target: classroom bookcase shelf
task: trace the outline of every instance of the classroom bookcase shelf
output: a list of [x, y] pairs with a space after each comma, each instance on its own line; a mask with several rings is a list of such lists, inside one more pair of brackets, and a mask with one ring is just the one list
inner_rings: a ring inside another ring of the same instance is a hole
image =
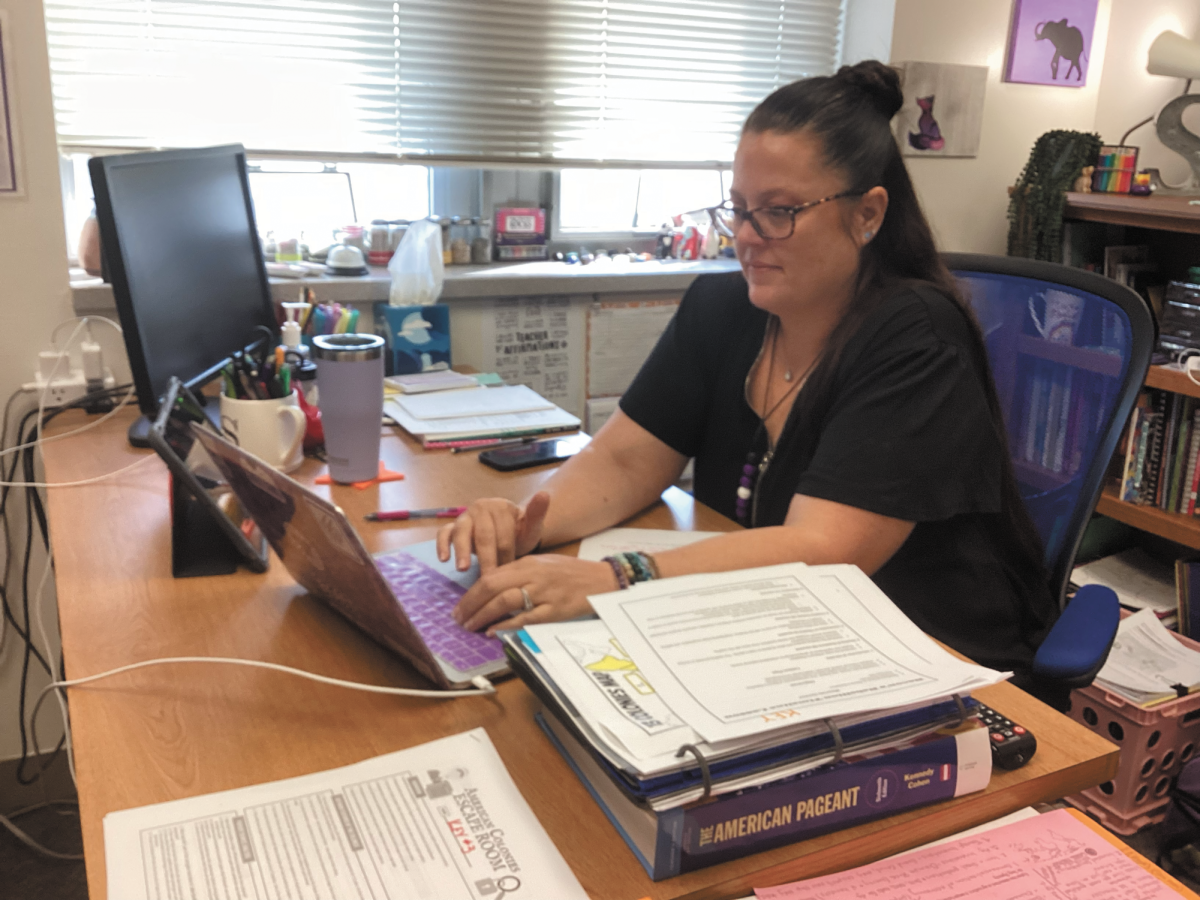
[[1178, 368], [1162, 366], [1151, 366], [1144, 383], [1147, 387], [1160, 389], [1193, 397], [1200, 398], [1200, 386], [1191, 380], [1185, 372]]
[[[1200, 234], [1200, 206], [1191, 203], [1197, 197], [1156, 195], [1149, 197], [1094, 193], [1067, 193], [1063, 219], [1125, 226], [1145, 230], [1127, 233], [1129, 242], [1149, 244], [1158, 251], [1160, 271], [1168, 277], [1181, 277], [1200, 246], [1195, 236]], [[1139, 529], [1196, 549], [1200, 549], [1200, 518], [1186, 516], [1152, 507], [1128, 503], [1119, 499], [1119, 483], [1115, 479], [1106, 484], [1095, 511]], [[1145, 379], [1145, 386], [1200, 398], [1200, 386], [1191, 381], [1181, 369], [1152, 365]], [[1117, 454], [1122, 460], [1125, 447], [1118, 447]]]
[[1096, 508], [1097, 512], [1139, 529], [1195, 549], [1200, 549], [1200, 519], [1169, 512], [1155, 507], [1132, 504], [1118, 499], [1118, 483], [1112, 482], [1105, 486]]
[[1194, 196], [1164, 196], [1138, 197], [1126, 195], [1094, 193], [1072, 193], [1066, 194], [1066, 203], [1063, 214], [1065, 219], [1097, 222], [1188, 234], [1200, 234], [1200, 206], [1191, 205], [1191, 201], [1200, 199]]

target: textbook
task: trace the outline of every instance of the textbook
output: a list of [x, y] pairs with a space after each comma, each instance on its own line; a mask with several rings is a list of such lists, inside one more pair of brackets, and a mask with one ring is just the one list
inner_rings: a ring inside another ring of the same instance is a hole
[[651, 877], [655, 881], [891, 815], [912, 808], [982, 790], [991, 778], [991, 754], [987, 728], [977, 719], [921, 737], [896, 749], [846, 757], [842, 761], [756, 787], [656, 813], [625, 795], [569, 731], [546, 709], [534, 717]]
[[553, 404], [523, 385], [493, 387], [481, 387], [427, 394], [393, 396], [385, 400], [384, 413], [423, 444], [476, 439], [518, 437], [576, 430], [581, 424], [579, 418]]

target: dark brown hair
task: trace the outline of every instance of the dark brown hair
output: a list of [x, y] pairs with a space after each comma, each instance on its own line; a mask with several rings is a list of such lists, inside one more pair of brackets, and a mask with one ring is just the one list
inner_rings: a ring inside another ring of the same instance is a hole
[[[904, 102], [897, 70], [873, 60], [842, 67], [835, 75], [810, 78], [794, 82], [770, 94], [748, 117], [742, 133], [806, 131], [821, 142], [825, 164], [846, 176], [847, 190], [862, 193], [881, 185], [888, 193], [888, 208], [877, 234], [862, 248], [855, 292], [843, 317], [831, 333], [821, 359], [809, 379], [813, 389], [799, 394], [793, 414], [801, 420], [811, 418], [817, 398], [827, 396], [844, 348], [872, 311], [897, 289], [906, 285], [930, 287], [951, 299], [963, 313], [981, 360], [987, 361], [986, 347], [978, 322], [940, 256], [889, 124]], [[1038, 566], [1045, 567], [1039, 538], [1018, 491], [1008, 451], [1007, 433], [990, 368], [985, 365], [981, 373], [994, 426], [1004, 449], [1003, 518]]]

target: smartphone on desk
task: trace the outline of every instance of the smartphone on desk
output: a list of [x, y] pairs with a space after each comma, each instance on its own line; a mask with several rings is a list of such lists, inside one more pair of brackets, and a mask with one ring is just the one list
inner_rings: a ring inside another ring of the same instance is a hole
[[479, 458], [484, 464], [503, 472], [512, 471], [562, 461], [578, 453], [581, 447], [577, 440], [552, 439], [535, 442], [491, 449], [480, 452]]

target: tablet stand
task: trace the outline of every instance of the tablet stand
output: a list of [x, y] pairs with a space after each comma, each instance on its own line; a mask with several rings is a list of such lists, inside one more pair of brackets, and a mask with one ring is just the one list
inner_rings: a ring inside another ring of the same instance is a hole
[[175, 578], [199, 577], [234, 573], [245, 560], [243, 555], [218, 525], [210, 508], [198, 501], [181, 481], [171, 473], [170, 484], [172, 530], [171, 534], [172, 574]]

